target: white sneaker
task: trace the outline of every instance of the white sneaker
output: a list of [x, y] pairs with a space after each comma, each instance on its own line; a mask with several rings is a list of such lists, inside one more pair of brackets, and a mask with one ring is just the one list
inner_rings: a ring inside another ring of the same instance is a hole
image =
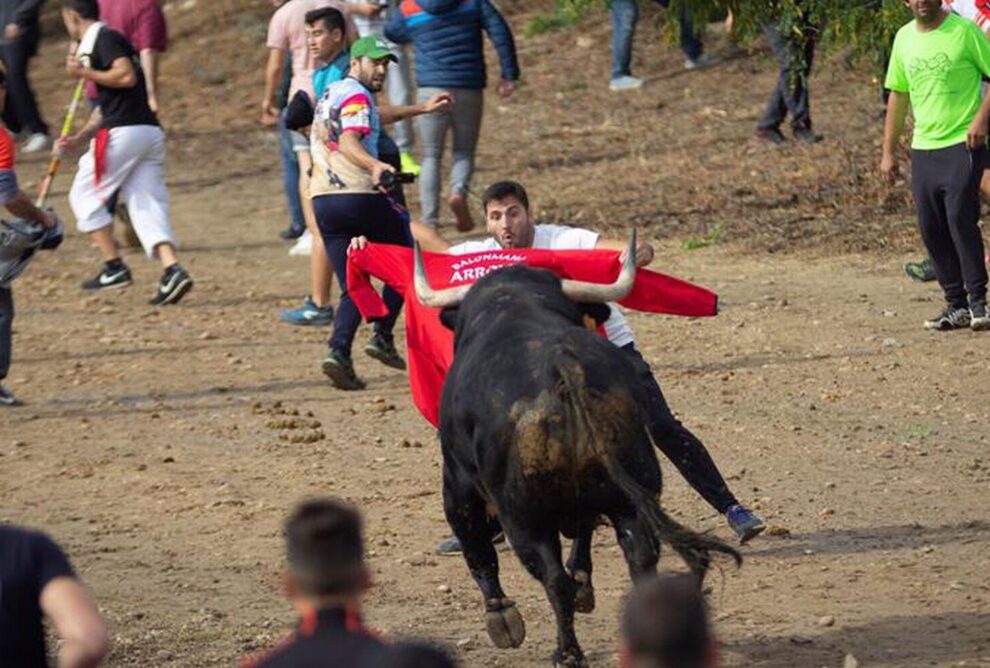
[[288, 254], [291, 256], [309, 256], [311, 253], [313, 242], [312, 236], [308, 228], [297, 240], [293, 246], [289, 249]]
[[638, 89], [643, 85], [643, 81], [639, 78], [628, 75], [624, 75], [610, 80], [609, 87], [610, 91], [621, 91]]
[[21, 149], [23, 153], [36, 153], [48, 149], [51, 145], [51, 139], [47, 134], [41, 133], [32, 133], [22, 146]]
[[685, 69], [690, 70], [700, 69], [714, 65], [720, 62], [722, 58], [716, 55], [705, 53], [695, 59], [686, 58], [684, 64]]

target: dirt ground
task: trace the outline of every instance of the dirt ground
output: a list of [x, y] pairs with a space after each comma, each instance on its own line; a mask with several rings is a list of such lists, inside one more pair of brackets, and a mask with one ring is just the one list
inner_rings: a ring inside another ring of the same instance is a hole
[[[569, 221], [620, 235], [632, 223], [658, 240], [656, 268], [707, 285], [721, 294], [722, 314], [702, 321], [631, 314], [639, 342], [678, 414], [707, 444], [738, 495], [775, 528], [744, 549], [744, 568], [713, 573], [711, 598], [724, 666], [841, 666], [849, 653], [863, 666], [990, 666], [990, 474], [987, 337], [968, 332], [929, 334], [919, 324], [940, 306], [937, 290], [904, 279], [900, 264], [918, 253], [904, 195], [886, 196], [873, 182], [880, 123], [868, 77], [831, 64], [812, 81], [817, 122], [827, 142], [811, 148], [769, 149], [750, 140], [752, 124], [775, 75], [763, 56], [740, 54], [709, 72], [683, 73], [678, 53], [641, 33], [636, 60], [649, 85], [622, 98], [607, 92], [607, 25], [590, 21], [575, 32], [519, 40], [527, 83], [514, 100], [489, 99], [479, 158], [478, 186], [509, 175], [526, 181], [543, 220]], [[221, 666], [276, 642], [293, 621], [280, 593], [281, 521], [295, 500], [327, 493], [356, 502], [366, 514], [370, 559], [377, 583], [367, 602], [367, 621], [395, 636], [427, 636], [454, 647], [465, 666], [545, 666], [554, 644], [550, 605], [508, 551], [502, 553], [504, 584], [527, 620], [528, 638], [520, 650], [496, 651], [484, 634], [480, 596], [461, 559], [432, 556], [432, 546], [448, 533], [440, 505], [440, 459], [435, 435], [411, 405], [404, 376], [357, 354], [369, 390], [349, 395], [333, 390], [318, 371], [326, 330], [292, 328], [276, 319], [306, 291], [306, 260], [289, 257], [275, 233], [285, 225], [274, 137], [254, 125], [263, 54], [256, 43], [264, 12], [171, 7], [176, 48], [165, 64], [169, 167], [174, 223], [197, 288], [176, 308], [147, 307], [159, 269], [135, 252], [126, 255], [137, 279], [130, 290], [90, 297], [76, 287], [96, 267], [95, 252], [76, 234], [55, 254], [42, 256], [18, 283], [14, 365], [8, 383], [27, 405], [0, 413], [0, 519], [44, 528], [65, 546], [111, 622], [114, 647], [108, 666]], [[578, 635], [594, 666], [614, 665], [618, 609], [630, 583], [611, 533], [600, 531], [594, 552], [599, 609], [578, 621]], [[663, 503], [683, 522], [728, 538], [727, 528], [668, 465]], [[51, 120], [69, 91], [57, 71], [62, 46], [52, 41], [37, 62], [37, 83]], [[680, 243], [720, 227], [719, 244], [687, 253]], [[216, 47], [222, 55], [244, 50], [243, 63], [215, 57], [193, 65], [192, 54]], [[67, 168], [51, 202], [66, 216]], [[42, 172], [42, 159], [21, 161], [22, 181]]]

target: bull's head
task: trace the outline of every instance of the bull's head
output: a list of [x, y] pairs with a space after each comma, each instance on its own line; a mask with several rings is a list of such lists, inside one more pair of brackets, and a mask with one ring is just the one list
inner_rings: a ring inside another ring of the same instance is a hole
[[[576, 303], [600, 303], [617, 301], [625, 297], [632, 289], [636, 271], [636, 232], [634, 228], [630, 238], [621, 270], [616, 280], [610, 284], [603, 284], [565, 279], [560, 280], [563, 293]], [[425, 306], [439, 308], [453, 307], [461, 303], [473, 284], [467, 284], [435, 291], [430, 284], [425, 272], [423, 258], [418, 242], [414, 250], [414, 283], [418, 299]]]

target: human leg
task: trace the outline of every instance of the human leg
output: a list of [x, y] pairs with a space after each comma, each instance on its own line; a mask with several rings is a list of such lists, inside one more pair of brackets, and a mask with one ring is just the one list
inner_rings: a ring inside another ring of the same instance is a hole
[[638, 19], [638, 9], [636, 0], [612, 0], [610, 10], [612, 26], [612, 69], [611, 76], [613, 80], [631, 75], [631, 65], [632, 47], [636, 24]]
[[0, 287], [0, 382], [5, 379], [8, 373], [11, 361], [12, 339], [12, 324], [15, 313], [11, 287]]
[[474, 158], [481, 127], [484, 95], [483, 90], [462, 90], [456, 92], [457, 103], [452, 113], [453, 133], [453, 144], [450, 195], [449, 202], [456, 219], [458, 231], [468, 231], [474, 227], [467, 200], [474, 169]]
[[[402, 46], [396, 46], [391, 50], [398, 60], [390, 65], [388, 75], [386, 79], [386, 93], [390, 104], [394, 106], [405, 106], [412, 103], [410, 80], [411, 80], [408, 53], [406, 48]], [[390, 126], [390, 131], [401, 153], [407, 153], [411, 154], [414, 148], [414, 142], [410, 120], [403, 120]]]
[[[417, 120], [421, 151], [421, 171], [419, 179], [421, 214], [421, 223], [435, 227], [439, 224], [439, 202], [441, 186], [441, 163], [446, 135], [451, 123], [451, 112], [421, 115]], [[417, 102], [421, 103], [442, 89], [424, 87], [417, 90]]]
[[3, 58], [7, 68], [7, 103], [12, 107], [21, 129], [33, 134], [48, 134], [49, 128], [41, 117], [33, 90], [28, 79], [29, 61], [36, 49], [36, 36], [29, 33], [7, 41], [2, 47]]
[[285, 125], [285, 111], [280, 115], [278, 124], [280, 143], [280, 163], [284, 190], [290, 217], [290, 226], [282, 232], [281, 236], [286, 239], [295, 239], [305, 230], [305, 221], [298, 189], [299, 175], [299, 169], [298, 158], [294, 149], [292, 133]]
[[775, 86], [759, 119], [757, 125], [757, 130], [777, 130], [785, 118], [787, 111], [786, 99], [789, 93], [791, 70], [791, 54], [790, 47], [787, 37], [781, 33], [776, 23], [764, 23], [763, 31], [779, 66], [779, 73]]
[[944, 195], [948, 228], [960, 265], [969, 305], [986, 304], [988, 271], [984, 261], [984, 244], [979, 225], [980, 206], [979, 187], [986, 148], [970, 151], [963, 144], [944, 149], [951, 161], [951, 166], [946, 171], [950, 176]]

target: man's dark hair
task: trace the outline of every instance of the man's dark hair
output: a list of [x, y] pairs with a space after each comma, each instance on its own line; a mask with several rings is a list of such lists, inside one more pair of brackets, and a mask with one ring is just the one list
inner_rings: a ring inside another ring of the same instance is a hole
[[346, 24], [342, 12], [335, 8], [331, 7], [324, 7], [309, 11], [305, 15], [304, 19], [306, 25], [312, 25], [320, 21], [323, 22], [325, 28], [329, 31], [336, 29], [340, 29], [342, 33], [346, 33]]
[[356, 509], [336, 500], [327, 498], [307, 501], [300, 504], [286, 521], [285, 532], [288, 564], [304, 593], [312, 595], [335, 595], [356, 593], [361, 588], [364, 569], [364, 554], [362, 518]]
[[503, 200], [510, 197], [517, 199], [525, 209], [529, 210], [529, 202], [527, 193], [525, 189], [520, 183], [509, 180], [505, 180], [494, 183], [487, 187], [482, 196], [482, 200], [483, 212], [487, 218], [487, 208], [490, 202]]
[[707, 664], [712, 641], [707, 607], [695, 577], [688, 574], [665, 573], [639, 584], [629, 597], [622, 619], [622, 633], [634, 665], [647, 665], [659, 668], [704, 668]]
[[73, 10], [77, 12], [83, 19], [98, 20], [100, 15], [99, 6], [97, 0], [62, 0], [62, 5], [63, 9]]

